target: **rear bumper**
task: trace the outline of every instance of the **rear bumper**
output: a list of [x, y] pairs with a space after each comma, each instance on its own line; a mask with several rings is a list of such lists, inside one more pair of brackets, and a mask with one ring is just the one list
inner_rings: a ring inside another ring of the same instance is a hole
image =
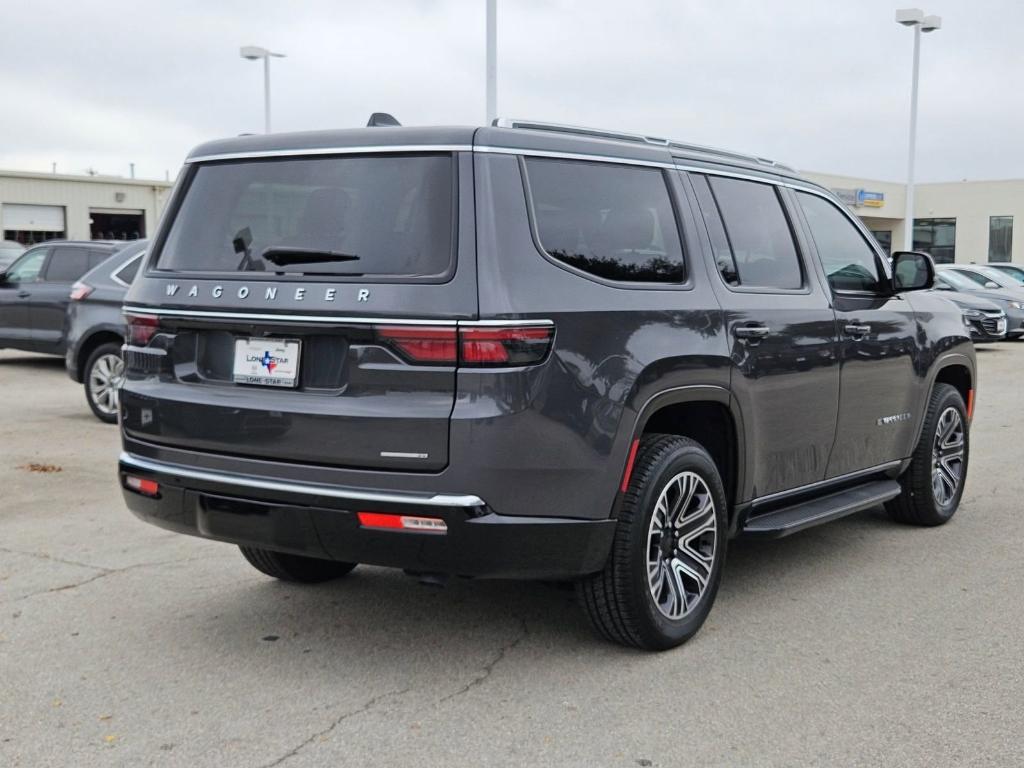
[[[201, 470], [122, 453], [118, 472], [126, 504], [139, 519], [169, 530], [210, 539], [335, 560], [394, 567], [416, 571], [489, 578], [568, 578], [598, 571], [604, 566], [614, 535], [615, 521], [542, 517], [514, 517], [493, 513], [484, 501], [473, 495], [395, 492], [289, 482], [232, 473]], [[440, 518], [446, 523], [447, 532], [368, 529], [360, 525], [357, 514], [360, 510]], [[124, 486], [126, 474], [160, 483], [157, 497], [144, 496]]]

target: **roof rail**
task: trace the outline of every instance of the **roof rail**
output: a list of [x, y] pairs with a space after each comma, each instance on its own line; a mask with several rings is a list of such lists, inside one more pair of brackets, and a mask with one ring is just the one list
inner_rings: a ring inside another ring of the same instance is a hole
[[498, 117], [493, 120], [492, 125], [496, 127], [547, 131], [636, 143], [642, 143], [712, 156], [729, 158], [793, 173], [794, 169], [776, 161], [756, 156], [700, 145], [645, 135], [540, 121]]

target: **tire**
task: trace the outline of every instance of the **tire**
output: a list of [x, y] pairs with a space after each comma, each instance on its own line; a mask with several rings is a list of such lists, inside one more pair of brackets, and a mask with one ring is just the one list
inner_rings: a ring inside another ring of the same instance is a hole
[[[666, 435], [646, 435], [642, 440], [628, 489], [624, 495], [612, 547], [605, 570], [577, 582], [577, 595], [596, 631], [610, 641], [647, 650], [665, 650], [686, 642], [700, 629], [712, 607], [720, 583], [726, 549], [726, 497], [722, 481], [711, 455], [698, 443], [688, 438]], [[684, 530], [693, 530], [683, 541], [661, 535], [657, 530], [666, 518], [690, 521]], [[677, 510], [689, 487], [693, 489], [683, 507]]]
[[[921, 436], [912, 456], [911, 463], [900, 479], [902, 491], [898, 497], [886, 503], [886, 509], [895, 520], [903, 523], [924, 526], [936, 526], [948, 522], [954, 515], [962, 497], [967, 474], [969, 451], [969, 425], [963, 400], [959, 392], [951, 385], [940, 383], [935, 386], [930, 398]], [[948, 435], [942, 434], [950, 428], [951, 423], [952, 427]], [[957, 428], [960, 436], [957, 441]]]
[[246, 546], [240, 546], [241, 553], [250, 564], [264, 574], [283, 581], [302, 583], [320, 583], [344, 576], [355, 568], [356, 564], [309, 557]]
[[111, 424], [117, 423], [119, 412], [119, 401], [118, 392], [123, 376], [123, 363], [121, 355], [121, 345], [114, 342], [107, 342], [97, 347], [88, 357], [84, 368], [83, 381], [86, 399], [94, 415], [103, 422]]

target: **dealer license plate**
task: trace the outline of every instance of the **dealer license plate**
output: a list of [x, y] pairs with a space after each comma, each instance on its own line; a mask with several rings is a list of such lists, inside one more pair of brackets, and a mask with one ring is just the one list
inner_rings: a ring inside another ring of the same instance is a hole
[[295, 387], [297, 383], [299, 364], [300, 344], [299, 340], [292, 340], [257, 338], [240, 338], [235, 341], [233, 372], [233, 380], [237, 383], [282, 387]]

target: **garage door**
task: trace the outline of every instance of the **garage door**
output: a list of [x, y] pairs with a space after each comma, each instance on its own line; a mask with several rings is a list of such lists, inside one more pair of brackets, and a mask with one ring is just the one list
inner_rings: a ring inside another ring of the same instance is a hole
[[63, 206], [53, 206], [4, 203], [2, 207], [2, 216], [3, 230], [50, 232], [63, 232], [65, 228], [65, 211]]

